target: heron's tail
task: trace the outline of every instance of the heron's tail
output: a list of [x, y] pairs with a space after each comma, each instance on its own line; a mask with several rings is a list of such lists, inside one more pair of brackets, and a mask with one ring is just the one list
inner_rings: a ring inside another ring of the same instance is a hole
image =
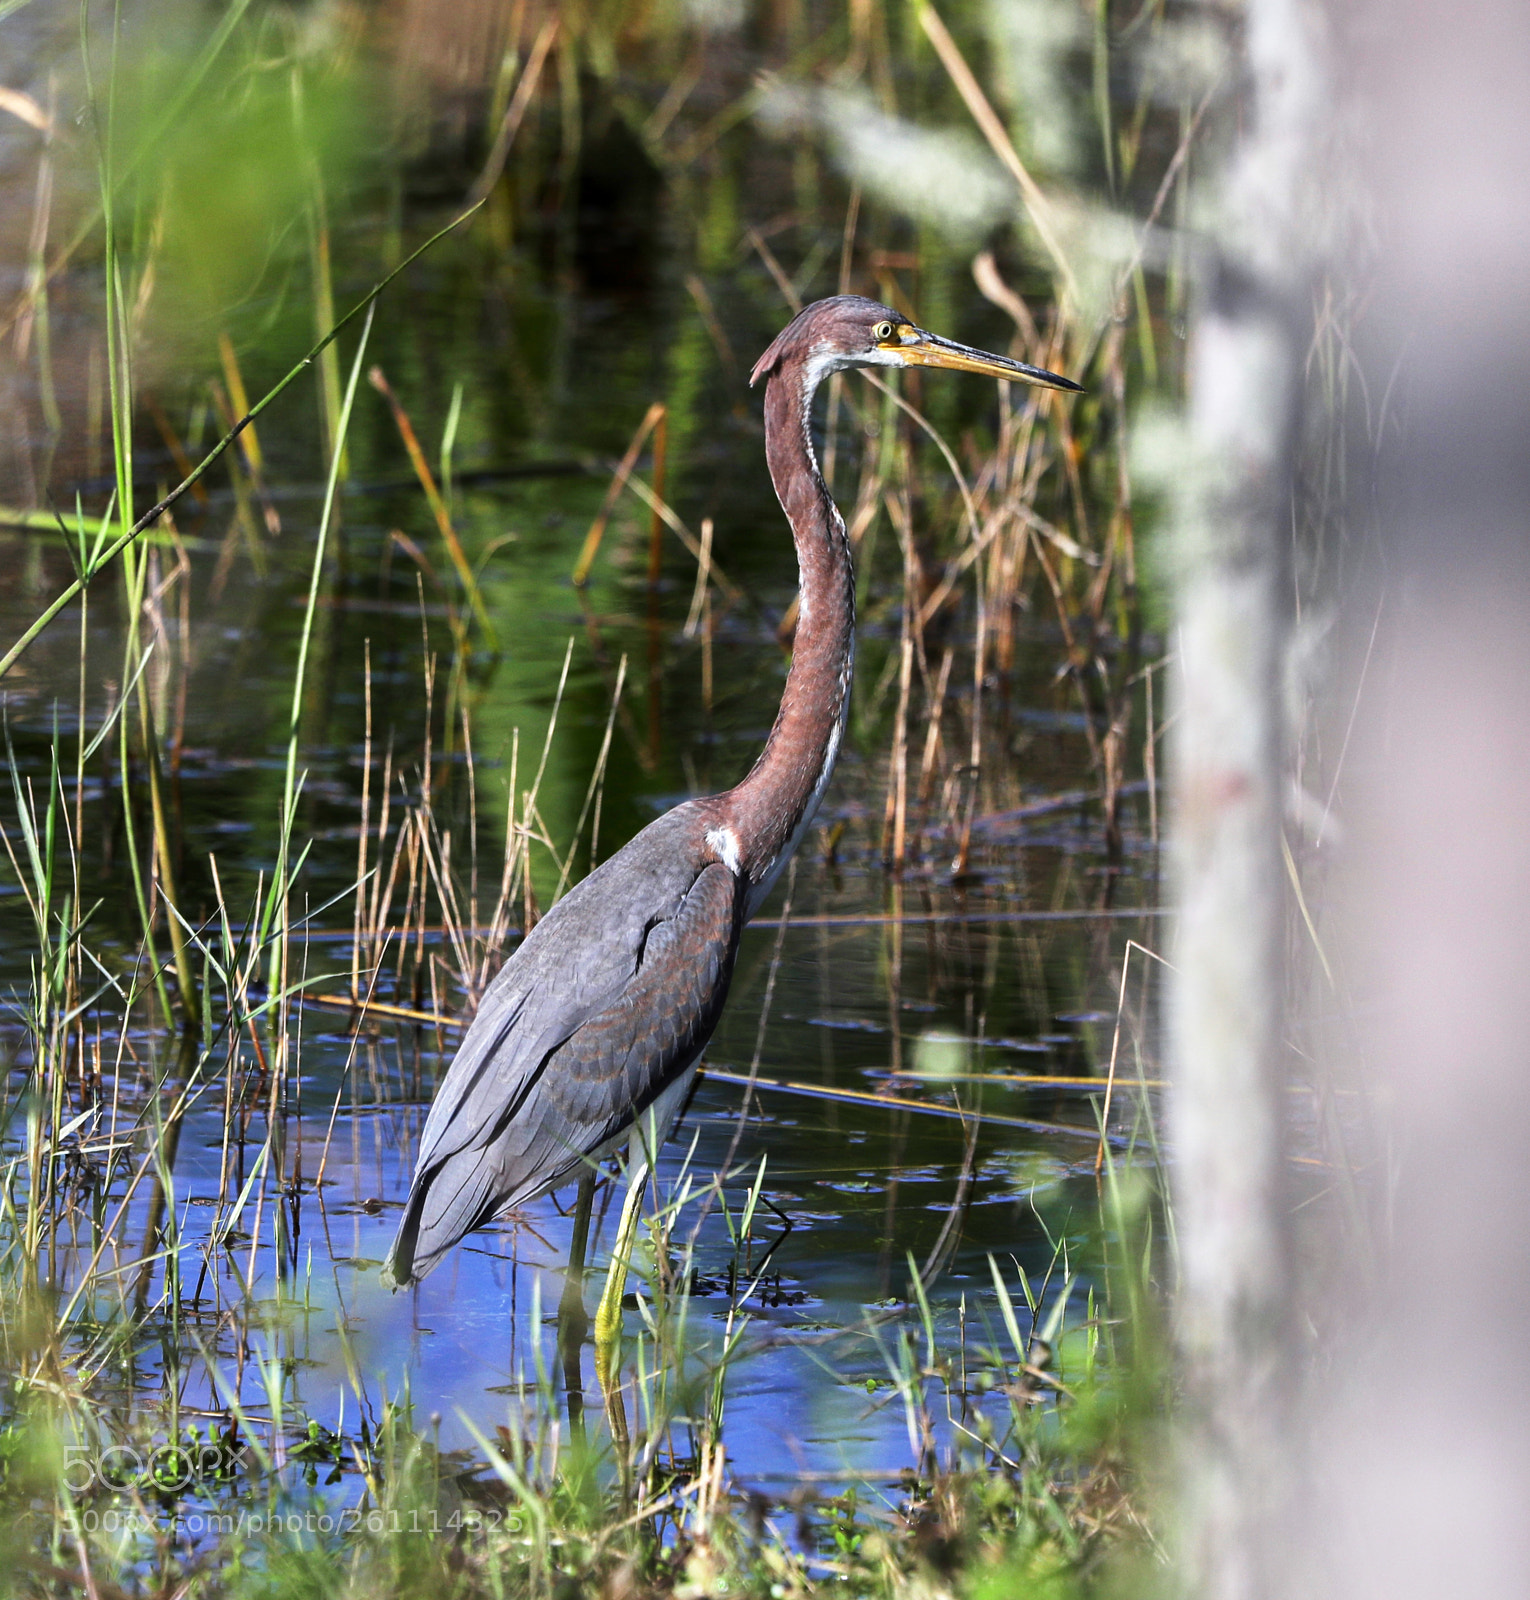
[[383, 1282], [394, 1289], [417, 1283], [434, 1268], [447, 1251], [468, 1233], [491, 1219], [503, 1207], [491, 1165], [480, 1149], [458, 1151], [428, 1171], [417, 1172], [398, 1230], [383, 1269]]
[[416, 1270], [416, 1260], [420, 1215], [427, 1188], [417, 1180], [406, 1202], [405, 1210], [382, 1271], [382, 1280], [385, 1286], [396, 1290], [418, 1281], [429, 1268], [422, 1263], [421, 1270]]

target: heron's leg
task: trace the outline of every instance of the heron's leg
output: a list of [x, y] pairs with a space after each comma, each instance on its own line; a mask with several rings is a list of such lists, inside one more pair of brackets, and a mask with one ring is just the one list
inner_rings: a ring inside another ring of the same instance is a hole
[[614, 1358], [618, 1351], [622, 1321], [622, 1302], [624, 1297], [628, 1267], [636, 1237], [648, 1174], [647, 1160], [638, 1159], [629, 1162], [630, 1177], [605, 1286], [595, 1317], [595, 1350], [597, 1375], [603, 1389], [609, 1394], [614, 1368]]
[[576, 1199], [569, 1262], [559, 1309], [560, 1337], [567, 1331], [576, 1343], [581, 1342], [588, 1327], [583, 1298], [586, 1251], [593, 1199], [598, 1173], [594, 1166], [590, 1166], [581, 1177]]
[[588, 1327], [583, 1295], [586, 1249], [597, 1171], [592, 1164], [581, 1177], [576, 1200], [570, 1258], [558, 1315], [559, 1346], [564, 1368], [566, 1392], [572, 1423], [576, 1409], [582, 1407], [582, 1374], [580, 1368], [581, 1347]]

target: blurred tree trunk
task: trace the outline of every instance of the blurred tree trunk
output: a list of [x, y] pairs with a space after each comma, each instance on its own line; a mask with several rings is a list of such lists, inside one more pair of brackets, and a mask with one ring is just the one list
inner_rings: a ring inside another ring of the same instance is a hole
[[[1337, 788], [1349, 834], [1341, 955], [1354, 1011], [1347, 1052], [1361, 1056], [1386, 1137], [1365, 1185], [1375, 1204], [1379, 1261], [1351, 1249], [1335, 1278], [1352, 1302], [1309, 1405], [1312, 1445], [1287, 1537], [1310, 1563], [1288, 1592], [1359, 1600], [1530, 1595], [1530, 1063], [1530, 337], [1530, 9], [1520, 0], [1372, 2], [1355, 9], [1348, 78], [1357, 88], [1376, 262], [1360, 282], [1368, 307], [1371, 451], [1364, 486], [1376, 591], [1349, 607], [1344, 626], [1356, 687], [1332, 713], [1340, 730], [1354, 712], [1354, 737]], [[1382, 621], [1368, 672], [1359, 680], [1379, 599]]]
[[1184, 1382], [1180, 1453], [1180, 1559], [1187, 1592], [1220, 1600], [1248, 1600], [1274, 1591], [1267, 1530], [1282, 1495], [1282, 1433], [1289, 1402], [1290, 1251], [1284, 1165], [1281, 1017], [1284, 997], [1281, 829], [1284, 760], [1280, 686], [1284, 656], [1294, 403], [1305, 345], [1307, 245], [1302, 212], [1321, 101], [1311, 10], [1300, 0], [1245, 0], [1238, 140], [1212, 193], [1203, 197], [1203, 244], [1189, 368], [1188, 456], [1181, 473], [1174, 534], [1178, 722], [1172, 757], [1174, 897], [1179, 915], [1169, 1015], [1173, 1089], [1169, 1109], [1180, 1274], [1176, 1332]]

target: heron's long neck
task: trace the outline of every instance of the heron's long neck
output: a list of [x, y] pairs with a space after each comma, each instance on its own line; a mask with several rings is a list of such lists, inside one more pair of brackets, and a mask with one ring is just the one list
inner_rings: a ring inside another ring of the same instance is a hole
[[767, 460], [776, 491], [792, 528], [799, 563], [800, 591], [793, 655], [778, 714], [764, 749], [750, 774], [722, 800], [739, 843], [739, 866], [751, 879], [750, 914], [764, 897], [809, 824], [833, 770], [846, 717], [854, 648], [854, 573], [846, 529], [821, 476], [810, 445], [807, 425], [815, 382], [794, 362], [768, 379], [764, 405]]

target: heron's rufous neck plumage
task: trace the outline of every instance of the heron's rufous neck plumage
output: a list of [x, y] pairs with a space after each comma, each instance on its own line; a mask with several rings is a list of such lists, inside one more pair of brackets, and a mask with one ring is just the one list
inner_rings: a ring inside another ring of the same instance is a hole
[[767, 460], [777, 494], [792, 528], [800, 569], [799, 607], [793, 654], [777, 718], [755, 767], [738, 786], [719, 798], [727, 826], [737, 841], [737, 867], [750, 881], [749, 910], [752, 914], [775, 880], [814, 814], [837, 757], [847, 709], [854, 650], [854, 573], [846, 529], [820, 473], [809, 440], [810, 409], [819, 374], [800, 359], [785, 359], [770, 376], [763, 396]]

